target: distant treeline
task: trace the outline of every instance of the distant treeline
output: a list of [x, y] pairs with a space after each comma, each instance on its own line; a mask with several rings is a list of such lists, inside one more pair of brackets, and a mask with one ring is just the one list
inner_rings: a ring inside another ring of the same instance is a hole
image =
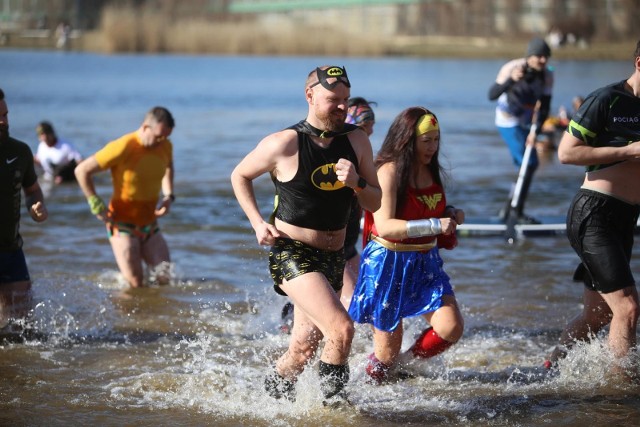
[[[638, 37], [637, 24], [640, 20], [639, 0], [551, 0], [536, 2], [535, 9], [528, 0], [427, 0], [410, 4], [385, 5], [377, 0], [352, 8], [314, 9], [268, 14], [230, 12], [232, 0], [96, 0], [88, 1], [66, 0], [38, 0], [38, 2], [7, 2], [11, 17], [29, 17], [21, 26], [7, 33], [7, 28], [0, 26], [0, 46], [23, 48], [50, 48], [55, 46], [55, 27], [60, 22], [69, 22], [73, 30], [68, 49], [102, 52], [164, 53], [252, 55], [375, 56], [406, 55], [426, 57], [508, 58], [522, 55], [529, 38], [534, 35], [545, 35], [555, 41], [553, 57], [563, 59], [628, 59]], [[0, 24], [8, 18], [0, 13]]]
[[265, 24], [244, 21], [236, 22], [221, 22], [205, 18], [189, 17], [174, 17], [152, 8], [132, 7], [120, 4], [105, 7], [103, 11], [100, 26], [95, 38], [107, 52], [175, 52], [199, 54], [203, 53], [277, 55], [293, 54], [304, 55], [357, 55], [372, 56], [389, 54], [390, 47], [381, 40], [367, 36], [358, 37], [351, 34], [342, 33], [335, 28], [321, 25], [296, 28], [296, 26], [271, 28]]
[[[227, 13], [224, 6], [228, 1], [133, 0], [105, 1], [96, 33], [81, 44], [84, 49], [111, 52], [162, 52], [204, 54], [303, 55], [371, 56], [396, 55], [478, 57], [487, 56], [511, 56], [520, 52], [530, 36], [534, 34], [514, 25], [525, 22], [529, 10], [522, 0], [504, 0], [500, 9], [496, 9], [496, 0], [475, 0], [467, 7], [457, 10], [467, 2], [447, 1], [424, 2], [397, 15], [399, 33], [393, 35], [385, 34], [375, 26], [358, 30], [338, 20], [322, 19], [322, 14], [301, 20], [299, 15], [279, 15], [276, 20], [257, 15], [236, 15]], [[559, 49], [557, 57], [619, 59], [626, 58], [626, 44], [635, 44], [636, 38], [615, 33], [614, 28], [627, 28], [625, 23], [616, 26], [610, 23], [615, 17], [609, 15], [596, 26], [592, 23], [604, 13], [599, 0], [575, 0], [572, 5], [582, 4], [585, 8], [570, 9], [567, 1], [555, 1], [542, 6], [550, 29], [568, 34], [575, 34], [583, 43]], [[609, 0], [628, 12], [617, 18], [626, 21], [640, 17], [640, 8], [633, 7], [639, 0]], [[502, 13], [510, 24], [504, 29], [509, 35], [501, 33], [488, 24], [493, 19], [491, 13]], [[615, 51], [606, 46], [622, 46], [624, 51]], [[342, 16], [356, 13], [345, 9]], [[218, 5], [213, 12], [210, 7], [214, 3]]]

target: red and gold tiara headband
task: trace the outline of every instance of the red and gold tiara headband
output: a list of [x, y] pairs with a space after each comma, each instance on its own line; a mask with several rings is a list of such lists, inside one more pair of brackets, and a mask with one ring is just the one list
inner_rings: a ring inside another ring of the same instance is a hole
[[419, 118], [416, 124], [416, 136], [422, 135], [430, 131], [436, 130], [440, 130], [438, 122], [435, 116], [431, 113], [427, 113]]

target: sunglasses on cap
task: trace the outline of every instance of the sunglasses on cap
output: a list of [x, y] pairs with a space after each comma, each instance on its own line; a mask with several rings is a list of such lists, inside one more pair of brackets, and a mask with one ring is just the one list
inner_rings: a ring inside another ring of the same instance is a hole
[[332, 90], [338, 83], [342, 83], [346, 86], [350, 88], [351, 86], [345, 68], [343, 67], [332, 66], [324, 70], [316, 67], [316, 74], [318, 78], [318, 82], [312, 84], [308, 87], [311, 88], [319, 84], [321, 84], [324, 88], [328, 90]]

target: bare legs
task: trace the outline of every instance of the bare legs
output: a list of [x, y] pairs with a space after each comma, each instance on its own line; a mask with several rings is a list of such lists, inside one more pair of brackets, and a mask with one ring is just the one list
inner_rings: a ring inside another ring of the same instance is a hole
[[26, 318], [32, 305], [31, 281], [21, 281], [19, 282], [7, 283], [0, 285], [0, 328], [4, 327], [9, 323], [11, 319], [17, 319]]
[[[411, 350], [414, 350], [416, 346], [423, 345], [435, 347], [420, 349], [425, 351], [412, 351], [419, 357], [427, 357], [440, 353], [460, 339], [464, 329], [464, 322], [454, 297], [448, 295], [443, 297], [443, 305], [437, 310], [424, 316], [431, 326], [427, 331], [432, 334], [432, 338], [423, 341], [424, 333]], [[385, 379], [386, 371], [396, 363], [401, 349], [403, 334], [403, 326], [401, 322], [394, 331], [390, 332], [374, 329], [374, 352], [371, 356], [367, 371], [374, 380], [381, 382]]]
[[[122, 233], [110, 237], [110, 241], [115, 258], [120, 271], [127, 282], [133, 287], [142, 287], [144, 276], [143, 261], [151, 267], [155, 267], [161, 264], [170, 262], [170, 256], [167, 244], [161, 233], [157, 233], [151, 236], [147, 241], [143, 242], [138, 238]], [[169, 282], [170, 277], [166, 274], [160, 274], [157, 278], [160, 284], [165, 284]]]
[[276, 362], [276, 373], [286, 380], [294, 382], [299, 374], [303, 371], [310, 359], [315, 356], [320, 342], [325, 338], [325, 343], [320, 359], [322, 377], [322, 367], [329, 371], [335, 371], [336, 375], [340, 377], [337, 384], [328, 391], [323, 390], [326, 398], [340, 391], [348, 378], [348, 358], [354, 333], [353, 322], [340, 302], [338, 297], [327, 281], [324, 275], [315, 272], [305, 274], [282, 284], [282, 289], [289, 295], [294, 305], [294, 321], [288, 350]]
[[576, 341], [588, 341], [604, 327], [610, 323], [608, 343], [613, 355], [617, 358], [626, 357], [636, 346], [636, 334], [639, 311], [638, 304], [638, 294], [634, 285], [614, 292], [603, 294], [590, 290], [585, 289], [583, 297], [584, 307], [582, 312], [571, 320], [560, 336], [560, 345], [554, 349], [548, 360], [554, 363], [565, 355], [566, 349], [571, 347]]
[[340, 293], [340, 300], [346, 310], [348, 310], [355, 287], [356, 282], [358, 277], [359, 266], [360, 262], [360, 255], [358, 254], [346, 261], [343, 277], [343, 287]]

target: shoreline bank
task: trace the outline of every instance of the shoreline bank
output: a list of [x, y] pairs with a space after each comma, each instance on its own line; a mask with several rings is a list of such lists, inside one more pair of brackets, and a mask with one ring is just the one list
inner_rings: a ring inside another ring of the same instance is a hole
[[[284, 47], [277, 51], [267, 51], [257, 42], [253, 44], [244, 44], [240, 50], [235, 43], [213, 43], [209, 46], [198, 44], [197, 48], [188, 50], [165, 47], [161, 49], [109, 49], [107, 40], [102, 32], [95, 31], [78, 34], [70, 40], [66, 50], [107, 54], [129, 53], [217, 55], [257, 55], [292, 56], [311, 55], [324, 56], [383, 57], [387, 56], [404, 57], [473, 59], [503, 59], [523, 56], [528, 40], [506, 40], [498, 38], [432, 36], [399, 36], [387, 41], [385, 46], [374, 52], [367, 48], [360, 49], [352, 45], [347, 53], [341, 48], [332, 49], [330, 44], [321, 48], [316, 54], [307, 49], [303, 51], [295, 46], [288, 49]], [[607, 43], [595, 42], [588, 46], [564, 46], [552, 50], [552, 59], [557, 60], [630, 60], [635, 42], [623, 42]], [[0, 44], [0, 52], [5, 49], [27, 49], [57, 50], [55, 37], [44, 34], [13, 34]]]

